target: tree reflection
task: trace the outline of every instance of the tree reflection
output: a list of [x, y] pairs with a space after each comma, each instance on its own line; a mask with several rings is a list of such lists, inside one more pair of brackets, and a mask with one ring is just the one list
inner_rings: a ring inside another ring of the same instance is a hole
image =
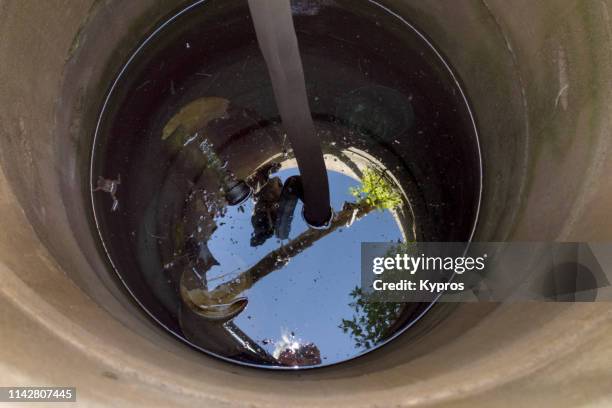
[[189, 296], [190, 304], [200, 305], [207, 308], [214, 304], [229, 304], [264, 277], [286, 265], [290, 260], [312, 246], [319, 240], [344, 226], [349, 226], [374, 210], [380, 210], [393, 209], [402, 203], [401, 196], [388, 179], [383, 171], [371, 168], [364, 170], [360, 187], [352, 189], [351, 192], [357, 201], [353, 203], [345, 202], [340, 212], [336, 213], [328, 229], [309, 229], [279, 248], [270, 252], [262, 258], [253, 266], [230, 281], [222, 284], [210, 291], [203, 288], [196, 288], [186, 292]]
[[404, 304], [393, 302], [373, 302], [368, 300], [366, 295], [360, 287], [356, 287], [350, 294], [354, 301], [349, 304], [354, 311], [353, 319], [342, 319], [342, 323], [339, 326], [344, 333], [349, 333], [353, 339], [357, 348], [362, 348], [369, 349], [377, 344], [387, 336], [389, 332], [389, 328], [393, 326], [400, 316], [404, 308]]

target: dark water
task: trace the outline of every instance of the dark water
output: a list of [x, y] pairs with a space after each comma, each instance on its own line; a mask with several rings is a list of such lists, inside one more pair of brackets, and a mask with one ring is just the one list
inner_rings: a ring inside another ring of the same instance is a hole
[[[371, 351], [398, 335], [429, 308], [429, 304], [367, 304], [360, 293], [360, 242], [465, 241], [471, 237], [479, 206], [481, 171], [477, 137], [470, 112], [458, 84], [438, 54], [415, 30], [390, 12], [370, 1], [293, 1], [293, 12], [316, 134], [321, 138], [335, 218], [330, 230], [310, 230], [301, 217], [302, 205], [294, 180], [298, 173], [292, 147], [283, 131], [266, 65], [259, 49], [246, 1], [214, 0], [199, 3], [166, 21], [140, 48], [116, 79], [101, 115], [92, 156], [92, 196], [95, 216], [101, 239], [118, 276], [148, 314], [168, 330], [199, 349], [233, 361], [265, 367], [313, 367], [341, 362]], [[232, 198], [252, 191], [251, 197], [237, 206]]]

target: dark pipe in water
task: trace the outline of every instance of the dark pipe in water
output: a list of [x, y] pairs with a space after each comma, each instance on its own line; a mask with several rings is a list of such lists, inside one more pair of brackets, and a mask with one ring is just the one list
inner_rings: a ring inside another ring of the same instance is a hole
[[265, 60], [272, 83], [276, 102], [287, 134], [294, 151], [303, 184], [304, 206], [304, 218], [313, 227], [323, 227], [330, 224], [332, 213], [330, 203], [329, 184], [319, 138], [315, 130], [307, 98], [303, 69], [289, 0], [249, 0], [249, 7], [256, 32], [259, 45]]

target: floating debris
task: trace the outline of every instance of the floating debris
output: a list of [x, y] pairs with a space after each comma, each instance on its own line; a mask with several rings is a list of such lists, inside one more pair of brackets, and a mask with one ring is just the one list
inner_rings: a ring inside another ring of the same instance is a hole
[[100, 191], [105, 192], [110, 194], [113, 201], [111, 209], [112, 212], [116, 211], [119, 207], [119, 203], [116, 195], [118, 187], [121, 183], [121, 178], [119, 174], [116, 180], [110, 179], [106, 179], [100, 176], [98, 177], [97, 186], [93, 191], [95, 192]]

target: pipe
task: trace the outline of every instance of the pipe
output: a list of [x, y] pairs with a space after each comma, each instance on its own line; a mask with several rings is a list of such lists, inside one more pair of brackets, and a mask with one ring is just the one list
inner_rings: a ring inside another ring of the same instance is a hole
[[249, 6], [261, 51], [265, 59], [272, 82], [276, 102], [287, 134], [293, 148], [300, 172], [303, 186], [304, 202], [304, 218], [313, 227], [323, 227], [330, 224], [332, 213], [330, 202], [329, 184], [319, 138], [316, 132], [308, 103], [303, 69], [289, 0], [249, 0]]

